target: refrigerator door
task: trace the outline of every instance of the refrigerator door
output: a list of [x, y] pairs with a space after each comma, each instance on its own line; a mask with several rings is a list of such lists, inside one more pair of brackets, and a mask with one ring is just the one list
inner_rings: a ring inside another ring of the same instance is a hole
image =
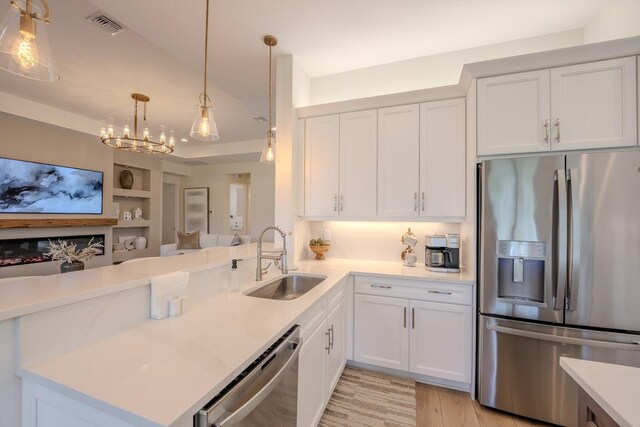
[[565, 156], [543, 156], [525, 158], [490, 160], [482, 163], [480, 202], [481, 206], [480, 231], [481, 250], [480, 259], [480, 311], [485, 314], [494, 314], [516, 318], [562, 323], [566, 268], [566, 221], [559, 220], [566, 217]]
[[582, 330], [556, 326], [551, 326], [479, 316], [479, 383], [478, 396], [481, 404], [520, 415], [564, 426], [577, 427], [578, 401], [578, 387], [559, 365], [559, 358], [563, 356], [640, 367], [640, 346], [636, 341], [639, 336]]
[[640, 151], [626, 151], [620, 152], [567, 155], [568, 195], [568, 208], [570, 220], [567, 299], [568, 307], [565, 317], [565, 324], [640, 332], [640, 312], [638, 306], [640, 292]]

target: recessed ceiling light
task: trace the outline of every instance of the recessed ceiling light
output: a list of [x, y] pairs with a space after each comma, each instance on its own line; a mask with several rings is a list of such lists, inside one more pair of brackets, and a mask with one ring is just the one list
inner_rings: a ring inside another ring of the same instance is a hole
[[184, 138], [181, 138], [181, 142], [188, 142], [188, 139]]

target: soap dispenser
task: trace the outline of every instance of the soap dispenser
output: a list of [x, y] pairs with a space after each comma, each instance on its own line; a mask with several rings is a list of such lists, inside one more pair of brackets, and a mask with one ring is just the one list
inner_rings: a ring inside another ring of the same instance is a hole
[[228, 287], [230, 292], [238, 292], [240, 289], [240, 284], [239, 273], [237, 267], [237, 262], [243, 259], [232, 259], [232, 264], [231, 269], [229, 272]]

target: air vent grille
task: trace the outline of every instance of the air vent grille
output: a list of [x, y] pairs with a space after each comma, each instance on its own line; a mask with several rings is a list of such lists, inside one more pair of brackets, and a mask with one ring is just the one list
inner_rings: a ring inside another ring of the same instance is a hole
[[126, 28], [120, 24], [113, 19], [100, 12], [96, 14], [92, 15], [87, 18], [88, 21], [96, 25], [113, 36], [119, 33]]

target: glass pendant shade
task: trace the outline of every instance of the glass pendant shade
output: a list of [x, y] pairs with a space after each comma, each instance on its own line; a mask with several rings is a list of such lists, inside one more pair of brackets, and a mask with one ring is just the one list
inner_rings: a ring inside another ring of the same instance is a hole
[[[18, 75], [40, 81], [56, 81], [60, 78], [54, 61], [49, 42], [47, 24], [40, 20], [22, 14], [20, 10], [15, 7], [11, 6], [0, 26], [0, 68]], [[26, 0], [17, 1], [19, 8], [26, 9]], [[36, 4], [32, 4], [33, 12], [40, 15], [40, 10]]]
[[219, 140], [219, 133], [213, 116], [212, 107], [210, 106], [199, 106], [196, 112], [195, 118], [190, 132], [190, 136], [195, 139], [205, 141], [215, 141]]
[[276, 143], [274, 138], [271, 132], [269, 132], [263, 148], [261, 157], [259, 162], [264, 163], [271, 164], [275, 163], [276, 155]]

